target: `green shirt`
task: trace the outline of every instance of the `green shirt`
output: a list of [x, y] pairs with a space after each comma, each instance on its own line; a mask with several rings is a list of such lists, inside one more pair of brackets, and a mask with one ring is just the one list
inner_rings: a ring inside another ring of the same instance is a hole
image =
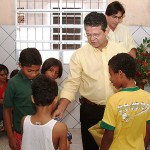
[[30, 80], [20, 71], [18, 74], [11, 79], [9, 81], [7, 87], [5, 91], [4, 100], [4, 108], [13, 108], [13, 127], [16, 132], [21, 133], [21, 127], [20, 129], [21, 124], [21, 120], [23, 116], [27, 115], [31, 115], [35, 113], [35, 107], [32, 102], [31, 97], [32, 93], [31, 86], [32, 80]]

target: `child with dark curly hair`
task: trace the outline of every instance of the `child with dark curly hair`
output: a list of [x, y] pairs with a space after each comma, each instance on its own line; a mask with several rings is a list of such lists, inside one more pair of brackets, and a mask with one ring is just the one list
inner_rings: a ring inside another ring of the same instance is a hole
[[58, 96], [58, 87], [56, 82], [45, 75], [41, 74], [37, 78], [33, 80], [32, 87], [32, 99], [36, 106], [36, 113], [33, 115], [29, 115], [25, 116], [22, 120], [23, 133], [22, 146], [21, 150], [56, 150], [54, 149], [68, 150], [67, 145], [67, 128], [66, 124], [57, 121], [52, 118], [52, 113], [56, 106], [56, 104]]
[[115, 87], [121, 90], [110, 97], [107, 101], [103, 119], [100, 124], [101, 128], [105, 129], [100, 148], [100, 150], [119, 150], [123, 149], [128, 150], [145, 150], [150, 140], [150, 93], [138, 88], [135, 84], [135, 80], [134, 80], [136, 69], [136, 65], [135, 61], [129, 54], [125, 53], [120, 53], [110, 59], [108, 65], [109, 66], [110, 80]]

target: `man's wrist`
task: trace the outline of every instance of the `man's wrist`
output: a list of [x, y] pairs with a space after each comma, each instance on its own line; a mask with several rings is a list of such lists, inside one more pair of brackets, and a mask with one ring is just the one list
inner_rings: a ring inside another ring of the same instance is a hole
[[65, 98], [61, 98], [59, 102], [58, 108], [60, 111], [60, 112], [64, 113], [64, 112], [69, 104], [71, 102], [69, 100]]

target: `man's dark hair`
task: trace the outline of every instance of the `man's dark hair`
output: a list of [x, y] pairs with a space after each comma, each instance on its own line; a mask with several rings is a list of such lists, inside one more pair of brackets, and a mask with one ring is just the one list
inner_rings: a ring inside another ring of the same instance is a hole
[[5, 65], [1, 64], [0, 65], [0, 71], [3, 71], [7, 73], [8, 74], [9, 74], [9, 70], [8, 69]]
[[136, 71], [136, 63], [133, 57], [126, 53], [120, 53], [116, 55], [111, 58], [108, 63], [109, 67], [115, 72], [113, 73], [118, 73], [120, 69], [124, 74], [125, 72], [126, 77], [128, 78], [132, 78], [134, 79]]
[[42, 58], [40, 52], [35, 48], [27, 48], [23, 50], [22, 50], [20, 54], [19, 61], [21, 65], [22, 66], [26, 66], [39, 65], [39, 67], [42, 63]]
[[50, 78], [43, 74], [40, 75], [36, 78], [33, 80], [32, 86], [31, 84], [32, 92], [32, 93], [34, 100], [36, 106], [43, 106], [50, 105], [58, 94], [58, 88], [57, 83], [53, 80], [50, 79]]
[[105, 31], [107, 27], [107, 23], [105, 15], [102, 13], [92, 12], [90, 13], [85, 17], [84, 22], [84, 26], [93, 26], [94, 27], [101, 26], [101, 28], [104, 32]]
[[41, 71], [42, 74], [45, 74], [46, 71], [52, 67], [55, 66], [59, 67], [59, 71], [58, 75], [59, 79], [62, 75], [63, 69], [61, 61], [55, 58], [49, 58], [45, 60], [42, 66]]
[[117, 14], [119, 12], [121, 12], [123, 17], [124, 13], [125, 15], [125, 10], [122, 4], [118, 1], [115, 1], [111, 3], [107, 6], [105, 14], [108, 16], [111, 16]]

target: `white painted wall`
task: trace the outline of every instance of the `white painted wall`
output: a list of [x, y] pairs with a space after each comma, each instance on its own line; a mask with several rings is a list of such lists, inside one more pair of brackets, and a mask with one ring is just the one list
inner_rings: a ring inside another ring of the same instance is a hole
[[0, 25], [14, 25], [15, 23], [15, 0], [0, 0]]

